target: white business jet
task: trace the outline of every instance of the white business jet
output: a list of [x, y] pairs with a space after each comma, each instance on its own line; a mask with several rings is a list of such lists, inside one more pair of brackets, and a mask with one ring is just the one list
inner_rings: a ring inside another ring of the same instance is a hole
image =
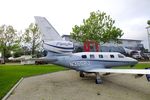
[[124, 56], [123, 54], [116, 52], [88, 52], [72, 53], [73, 49], [74, 51], [73, 43], [69, 41], [64, 41], [58, 33], [54, 28], [48, 21], [46, 18], [37, 16], [36, 15], [35, 19], [38, 26], [42, 34], [43, 45], [44, 51], [45, 49], [48, 53], [46, 57], [41, 60], [44, 60], [50, 62], [50, 63], [73, 69], [80, 72], [80, 77], [84, 77], [85, 73], [95, 73], [96, 77], [96, 84], [101, 84], [102, 82], [101, 78], [99, 73], [115, 73], [134, 74], [150, 74], [150, 70], [142, 69], [112, 69], [112, 68], [120, 66], [133, 66], [138, 63], [138, 61], [132, 58]]

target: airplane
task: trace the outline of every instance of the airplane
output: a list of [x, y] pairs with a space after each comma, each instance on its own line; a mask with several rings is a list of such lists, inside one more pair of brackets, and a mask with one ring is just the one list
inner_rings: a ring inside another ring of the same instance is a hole
[[74, 47], [73, 42], [63, 40], [62, 38], [52, 25], [51, 25], [45, 17], [35, 16], [35, 20], [42, 34], [43, 46], [44, 50], [45, 50], [48, 52], [46, 56], [40, 60], [48, 61], [50, 63], [58, 65], [75, 70], [80, 72], [80, 77], [84, 77], [85, 75], [85, 73], [93, 73], [96, 75], [96, 79], [95, 80], [96, 84], [100, 84], [104, 82], [102, 80], [100, 74], [101, 73], [111, 73], [138, 74], [138, 75], [145, 74], [148, 76], [150, 74], [150, 70], [142, 69], [111, 69], [120, 66], [130, 66], [132, 67], [138, 63], [138, 61], [132, 58], [124, 56], [123, 54], [116, 52], [88, 52], [72, 53], [74, 49]]
[[125, 47], [124, 48], [125, 52], [129, 55], [136, 59], [142, 59], [141, 52], [142, 51], [136, 50], [132, 50]]

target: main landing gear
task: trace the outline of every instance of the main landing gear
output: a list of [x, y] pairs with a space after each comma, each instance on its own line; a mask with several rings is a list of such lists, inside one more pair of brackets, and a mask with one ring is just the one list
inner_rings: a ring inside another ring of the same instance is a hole
[[[96, 84], [102, 84], [102, 81], [99, 73], [95, 73], [96, 78], [95, 81]], [[84, 72], [80, 71], [80, 77], [85, 77], [85, 76]]]
[[80, 77], [84, 77], [85, 76], [83, 72], [81, 70], [80, 72]]

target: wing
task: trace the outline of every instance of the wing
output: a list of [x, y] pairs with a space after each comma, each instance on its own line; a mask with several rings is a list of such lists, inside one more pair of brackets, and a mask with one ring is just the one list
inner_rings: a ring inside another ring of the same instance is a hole
[[150, 74], [150, 70], [146, 69], [110, 69], [106, 68], [102, 65], [98, 65], [100, 66], [88, 67], [82, 67], [82, 69], [80, 70], [87, 72], [93, 72], [106, 73], [114, 73], [127, 74]]
[[42, 40], [46, 41], [59, 40], [63, 40], [59, 34], [55, 29], [48, 21], [45, 17], [35, 16], [35, 19], [36, 23], [38, 26], [42, 34]]
[[150, 70], [142, 69], [104, 69], [96, 68], [92, 68], [94, 69], [86, 70], [86, 72], [95, 72], [108, 73], [119, 73], [122, 74], [120, 73], [125, 74], [150, 74]]

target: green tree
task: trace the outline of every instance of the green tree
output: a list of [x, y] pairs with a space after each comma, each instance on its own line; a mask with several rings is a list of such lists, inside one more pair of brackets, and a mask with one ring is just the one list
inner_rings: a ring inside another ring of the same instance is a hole
[[115, 20], [114, 20], [108, 15], [106, 15], [106, 13], [98, 11], [94, 12], [92, 12], [90, 13], [90, 17], [86, 19], [83, 19], [83, 24], [79, 25], [81, 26], [75, 25], [72, 29], [73, 32], [70, 33], [72, 38], [76, 40], [76, 41], [83, 42], [87, 41], [88, 40], [93, 41], [93, 40], [99, 43], [100, 42], [104, 42], [102, 43], [108, 42], [112, 40], [113, 41], [117, 41], [123, 34], [121, 29], [114, 26], [115, 22]]
[[150, 20], [148, 20], [147, 23], [150, 27]]
[[19, 46], [20, 39], [18, 35], [17, 36], [17, 31], [13, 28], [14, 27], [10, 25], [6, 26], [8, 25], [4, 25], [0, 26], [0, 51], [2, 52], [2, 56], [4, 60], [5, 63], [5, 59], [7, 55], [10, 55], [10, 51], [12, 51], [18, 48]]
[[31, 47], [31, 53], [32, 57], [34, 57], [37, 49], [40, 47], [41, 41], [40, 36], [40, 32], [38, 27], [37, 24], [31, 23], [27, 29], [25, 29], [25, 33], [23, 35], [23, 39], [26, 44]]

